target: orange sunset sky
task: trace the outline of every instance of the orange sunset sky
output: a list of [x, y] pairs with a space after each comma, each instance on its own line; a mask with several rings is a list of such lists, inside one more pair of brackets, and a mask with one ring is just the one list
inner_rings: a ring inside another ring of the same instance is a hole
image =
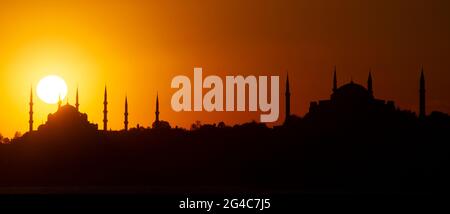
[[[0, 134], [11, 137], [15, 131], [26, 132], [28, 125], [28, 106], [30, 83], [35, 87], [41, 78], [50, 74], [56, 74], [64, 78], [68, 85], [69, 102], [73, 104], [77, 84], [80, 92], [80, 110], [89, 114], [89, 120], [101, 126], [104, 85], [108, 85], [109, 105], [109, 127], [120, 130], [123, 126], [124, 96], [128, 94], [130, 127], [139, 125], [148, 126], [154, 121], [155, 97], [159, 91], [161, 119], [169, 121], [173, 125], [188, 127], [195, 121], [237, 123], [259, 119], [259, 113], [176, 113], [171, 109], [170, 99], [175, 90], [170, 88], [171, 79], [177, 75], [189, 75], [193, 81], [193, 67], [203, 67], [203, 75], [282, 75], [280, 93], [284, 93], [284, 82], [286, 70], [290, 74], [293, 114], [302, 115], [308, 110], [310, 100], [327, 99], [331, 93], [332, 71], [335, 64], [338, 70], [338, 84], [344, 84], [352, 79], [365, 85], [369, 68], [373, 71], [375, 97], [394, 101], [402, 108], [417, 111], [419, 70], [422, 64], [425, 69], [427, 88], [427, 110], [450, 112], [450, 23], [450, 2], [445, 0], [413, 0], [405, 1], [389, 0], [363, 1], [359, 0], [313, 1], [294, 0], [290, 1], [134, 1], [2, 1], [0, 3]], [[47, 115], [55, 111], [57, 106], [46, 104], [35, 96], [35, 128], [46, 121]], [[283, 103], [280, 107], [280, 122], [284, 116]]]

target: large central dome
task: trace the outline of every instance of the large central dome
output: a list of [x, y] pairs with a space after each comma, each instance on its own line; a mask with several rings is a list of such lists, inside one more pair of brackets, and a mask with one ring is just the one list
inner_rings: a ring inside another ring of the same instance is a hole
[[368, 90], [364, 87], [358, 84], [353, 83], [355, 82], [351, 82], [349, 83], [344, 85], [336, 89], [332, 95], [331, 96], [331, 100], [338, 101], [364, 100], [367, 100], [371, 98], [371, 95]]
[[51, 121], [68, 121], [75, 122], [73, 121], [87, 122], [87, 115], [79, 112], [74, 106], [67, 104], [68, 105], [61, 106], [58, 110], [58, 111], [53, 114], [51, 114], [48, 116], [48, 120]]
[[62, 114], [77, 115], [79, 114], [78, 110], [73, 106], [68, 104], [65, 105], [60, 107], [60, 109], [54, 114]]

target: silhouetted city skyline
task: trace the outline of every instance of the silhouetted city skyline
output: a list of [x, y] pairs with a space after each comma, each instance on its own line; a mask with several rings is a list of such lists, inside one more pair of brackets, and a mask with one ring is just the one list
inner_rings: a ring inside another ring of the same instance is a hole
[[[378, 108], [384, 105], [386, 109], [390, 109], [391, 111], [400, 110], [399, 108], [395, 106], [394, 101], [387, 101], [376, 99], [375, 100], [372, 79], [372, 72], [368, 71], [367, 88], [353, 82], [353, 80], [339, 87], [337, 83], [337, 70], [335, 65], [333, 73], [332, 91], [331, 100], [321, 100], [317, 102], [311, 100], [309, 111], [303, 116], [307, 118], [319, 111], [325, 112], [331, 110], [324, 110], [337, 103], [360, 102], [369, 102], [373, 107], [371, 108]], [[418, 118], [426, 118], [425, 85], [425, 76], [423, 66], [420, 70], [419, 89], [419, 101]], [[284, 123], [288, 122], [291, 116], [297, 117], [299, 116], [291, 115], [291, 94], [290, 87], [289, 76], [287, 73], [284, 86], [285, 90], [285, 100]], [[155, 128], [161, 126], [162, 123], [164, 127], [171, 127], [168, 122], [159, 120], [159, 98], [157, 92], [156, 97], [154, 122], [149, 122], [148, 126], [137, 124], [137, 128], [146, 127]], [[106, 85], [104, 90], [103, 111], [103, 131], [109, 131], [108, 128], [108, 98], [107, 89]], [[33, 131], [33, 125], [34, 121], [33, 116], [33, 86], [30, 93], [29, 112], [29, 131]], [[128, 117], [128, 96], [125, 95], [124, 121], [123, 122], [124, 126], [122, 130], [127, 131], [129, 122]], [[79, 112], [79, 99], [78, 88], [76, 89], [75, 104], [74, 108]], [[58, 112], [62, 105], [62, 101], [59, 97], [58, 104]], [[339, 108], [351, 108], [351, 106], [340, 106]], [[70, 105], [67, 97], [67, 101], [66, 105]], [[357, 96], [355, 97], [347, 97], [349, 96]], [[196, 121], [192, 121], [193, 124]]]
[[[153, 125], [128, 127], [128, 100], [125, 94], [123, 130], [108, 130], [108, 95], [106, 87], [104, 93], [104, 123], [102, 128], [88, 120], [88, 115], [68, 103], [62, 106], [60, 99], [57, 112], [48, 115], [47, 122], [36, 129], [0, 145], [0, 168], [4, 173], [0, 178], [0, 186], [47, 186], [51, 189], [59, 185], [58, 191], [67, 192], [70, 186], [78, 186], [81, 191], [89, 191], [88, 186], [102, 186], [101, 190], [116, 191], [117, 186], [150, 186], [161, 189], [159, 193], [181, 194], [187, 188], [197, 193], [204, 193], [205, 187], [214, 193], [227, 193], [231, 185], [239, 191], [249, 191], [253, 193], [277, 193], [289, 191], [291, 195], [306, 192], [333, 192], [340, 194], [347, 192], [364, 192], [379, 191], [389, 194], [396, 192], [421, 194], [428, 192], [447, 191], [449, 174], [446, 169], [449, 164], [447, 157], [448, 146], [446, 142], [450, 128], [450, 115], [434, 111], [427, 115], [424, 104], [417, 114], [411, 111], [399, 109], [394, 102], [377, 98], [373, 82], [377, 79], [373, 72], [368, 72], [367, 88], [352, 81], [342, 85], [337, 84], [339, 77], [337, 70], [332, 75], [330, 99], [311, 102], [310, 111], [302, 117], [290, 113], [288, 104], [283, 125], [271, 127], [254, 121], [231, 126], [221, 122], [206, 125], [198, 121], [193, 123], [190, 130], [174, 127], [160, 118], [159, 97], [156, 92]], [[422, 68], [417, 82], [421, 88], [417, 94], [419, 103], [425, 104], [425, 75]], [[290, 85], [295, 84], [286, 74], [285, 102], [289, 103], [291, 98], [300, 99], [291, 95]], [[30, 128], [32, 124], [33, 99], [30, 94]], [[149, 194], [146, 188], [129, 190]]]
[[[450, 92], [450, 0], [357, 0], [335, 1], [322, 0], [222, 1], [118, 1], [92, 0], [86, 1], [24, 0], [20, 1], [2, 1], [0, 15], [0, 209], [13, 208], [15, 212], [25, 209], [35, 213], [41, 208], [101, 209], [129, 213], [142, 208], [161, 209], [168, 213], [188, 211], [214, 213], [223, 211], [264, 212], [302, 213], [329, 208], [333, 212], [374, 209], [395, 211], [424, 206], [429, 214], [439, 203], [448, 208], [447, 196], [450, 191]], [[267, 206], [259, 210], [254, 202]]]

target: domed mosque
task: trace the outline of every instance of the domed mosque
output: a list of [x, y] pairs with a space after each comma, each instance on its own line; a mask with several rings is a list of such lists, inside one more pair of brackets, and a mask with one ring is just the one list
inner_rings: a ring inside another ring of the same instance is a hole
[[46, 123], [38, 127], [38, 131], [45, 130], [60, 130], [83, 131], [95, 131], [99, 128], [97, 124], [93, 124], [88, 121], [87, 113], [82, 113], [79, 111], [78, 94], [78, 89], [76, 95], [76, 103], [74, 107], [67, 102], [63, 107], [61, 104], [61, 100], [58, 101], [58, 110], [54, 113], [49, 115]]
[[324, 100], [314, 101], [310, 103], [309, 112], [305, 115], [305, 119], [324, 120], [332, 119], [345, 120], [355, 120], [371, 118], [377, 118], [381, 116], [387, 116], [397, 112], [394, 102], [374, 98], [372, 84], [372, 77], [370, 71], [367, 82], [367, 88], [352, 81], [340, 87], [337, 87], [336, 69], [333, 78], [333, 89], [329, 100]]
[[[87, 114], [79, 112], [78, 89], [76, 91], [76, 101], [75, 106], [70, 105], [68, 102], [63, 106], [60, 98], [58, 102], [58, 109], [54, 114], [49, 114], [46, 123], [38, 127], [37, 131], [41, 131], [53, 133], [54, 132], [70, 132], [75, 133], [80, 132], [98, 132], [98, 125], [89, 122]], [[159, 119], [159, 100], [157, 94], [156, 99], [156, 103], [155, 120], [152, 126], [155, 129], [169, 129], [171, 128], [170, 124], [166, 121]], [[105, 85], [104, 99], [103, 103], [104, 107], [103, 112], [103, 127], [102, 131], [108, 131], [108, 108], [107, 91]], [[34, 126], [33, 113], [33, 92], [31, 88], [29, 107], [29, 133], [35, 132], [33, 128]], [[125, 98], [124, 127], [123, 131], [128, 131], [128, 101], [126, 96]]]

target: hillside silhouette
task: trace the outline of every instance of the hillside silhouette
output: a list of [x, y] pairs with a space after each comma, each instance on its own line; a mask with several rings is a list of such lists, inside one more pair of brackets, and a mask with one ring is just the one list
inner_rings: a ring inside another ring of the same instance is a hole
[[[119, 131], [107, 131], [107, 102], [105, 89], [104, 130], [98, 130], [98, 126], [89, 122], [86, 114], [79, 112], [78, 106], [60, 105], [57, 112], [50, 114], [46, 123], [34, 131], [31, 123], [29, 132], [7, 144], [0, 145], [0, 186], [5, 187], [98, 187], [107, 188], [132, 186], [139, 187], [159, 187], [161, 192], [182, 193], [187, 189], [197, 192], [210, 191], [218, 193], [233, 191], [276, 193], [325, 192], [439, 193], [450, 190], [449, 182], [450, 116], [440, 112], [433, 112], [427, 115], [424, 108], [417, 116], [414, 112], [399, 109], [392, 101], [386, 101], [375, 98], [373, 94], [371, 73], [366, 87], [352, 82], [337, 88], [335, 73], [330, 99], [312, 102], [308, 113], [302, 117], [290, 115], [290, 104], [286, 108], [286, 117], [283, 125], [270, 128], [264, 124], [255, 122], [229, 126], [222, 122], [215, 124], [194, 123], [190, 130], [171, 127], [169, 123], [159, 119], [159, 106], [157, 98], [156, 118], [152, 128], [136, 127], [128, 128], [127, 111], [125, 115], [124, 129]], [[286, 79], [286, 103], [290, 103], [289, 83]], [[420, 92], [420, 103], [425, 102], [425, 97], [423, 88]], [[425, 87], [423, 73], [421, 79], [421, 88]]]

